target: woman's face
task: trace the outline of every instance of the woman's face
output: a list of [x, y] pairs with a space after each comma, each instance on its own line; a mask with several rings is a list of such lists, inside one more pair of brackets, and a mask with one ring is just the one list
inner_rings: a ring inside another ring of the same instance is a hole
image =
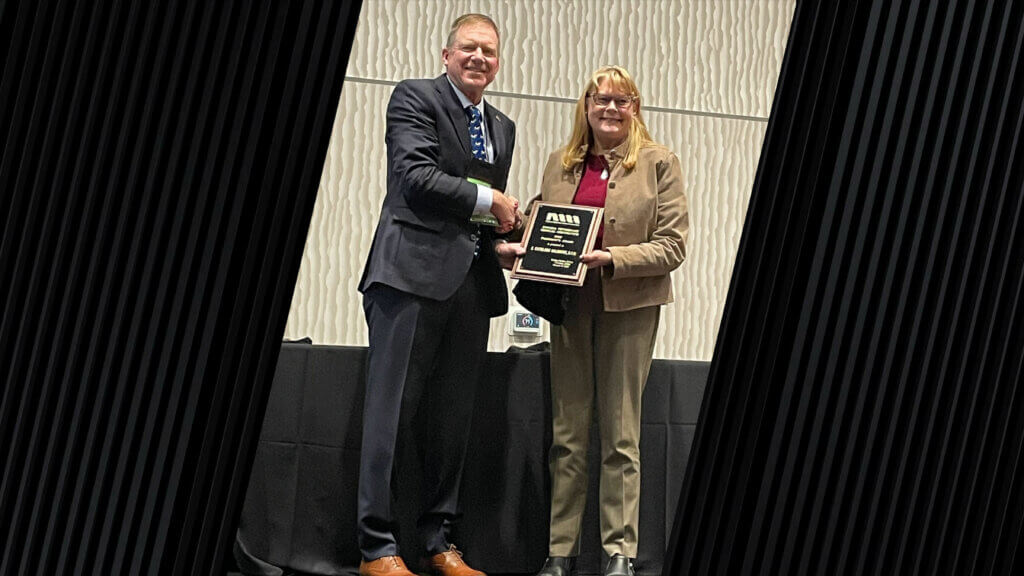
[[596, 91], [591, 92], [587, 97], [587, 118], [595, 140], [605, 148], [613, 148], [625, 140], [629, 134], [630, 126], [634, 116], [636, 103], [632, 96], [628, 95], [609, 81], [604, 80], [599, 85]]

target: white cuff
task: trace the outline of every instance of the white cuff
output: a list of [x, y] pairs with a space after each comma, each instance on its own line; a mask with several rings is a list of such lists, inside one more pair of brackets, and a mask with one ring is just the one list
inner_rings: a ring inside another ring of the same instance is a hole
[[489, 213], [493, 200], [493, 192], [491, 188], [483, 185], [477, 184], [478, 194], [474, 212], [476, 214], [485, 214]]

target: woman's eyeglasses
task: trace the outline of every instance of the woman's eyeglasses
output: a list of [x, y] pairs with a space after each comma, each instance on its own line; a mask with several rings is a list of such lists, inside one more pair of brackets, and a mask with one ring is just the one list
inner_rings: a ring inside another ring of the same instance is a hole
[[612, 95], [597, 93], [589, 93], [588, 95], [596, 106], [601, 107], [605, 107], [614, 102], [617, 108], [624, 108], [629, 106], [637, 98], [634, 96]]

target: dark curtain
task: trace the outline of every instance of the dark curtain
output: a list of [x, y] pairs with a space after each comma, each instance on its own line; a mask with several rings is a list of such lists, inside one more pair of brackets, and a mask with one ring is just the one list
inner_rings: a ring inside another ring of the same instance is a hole
[[1024, 446], [1024, 411], [1018, 390], [1024, 358], [1022, 184], [1024, 2], [862, 0], [837, 2], [798, 1], [693, 449], [666, 562], [666, 574], [806, 575], [1018, 574], [1022, 572], [1020, 546], [1024, 508], [1021, 459]]
[[[367, 348], [285, 343], [282, 348], [241, 517], [239, 532], [238, 566], [244, 574], [356, 574], [360, 558], [356, 533], [359, 454], [362, 432]], [[547, 455], [551, 441], [550, 358], [547, 351], [513, 348], [503, 353], [488, 353], [474, 410], [460, 498], [461, 519], [453, 526], [452, 539], [466, 555], [468, 564], [489, 574], [532, 574], [541, 568], [548, 551], [550, 487]], [[707, 362], [654, 360], [644, 392], [641, 443], [643, 486], [640, 499], [637, 575], [656, 576], [662, 573], [662, 564], [707, 377]], [[429, 456], [416, 453], [413, 430], [408, 430], [400, 442], [394, 511], [398, 525], [396, 536], [407, 563], [417, 562], [416, 520], [420, 513], [421, 467], [429, 464]], [[577, 569], [579, 575], [598, 575], [605, 566], [599, 531], [599, 442], [596, 418], [590, 430], [588, 486]]]
[[217, 574], [231, 549], [353, 38], [361, 1], [129, 0], [0, 2], [0, 382], [0, 519], [0, 574]]

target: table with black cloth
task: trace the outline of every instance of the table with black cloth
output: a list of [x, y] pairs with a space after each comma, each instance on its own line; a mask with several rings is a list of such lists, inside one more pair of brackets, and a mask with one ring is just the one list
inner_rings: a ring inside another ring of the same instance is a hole
[[[360, 559], [356, 536], [356, 505], [366, 348], [285, 344], [282, 348], [241, 518], [235, 555], [243, 574], [354, 574]], [[538, 571], [547, 553], [550, 483], [547, 470], [547, 452], [551, 436], [548, 352], [512, 349], [504, 353], [490, 353], [477, 398], [461, 496], [462, 518], [451, 536], [472, 566], [493, 574], [524, 574]], [[637, 574], [659, 574], [686, 466], [709, 366], [706, 362], [654, 360], [643, 398], [641, 449], [642, 477]], [[583, 525], [579, 574], [600, 574], [603, 561], [597, 515], [598, 448], [595, 424], [591, 432], [588, 499]], [[413, 549], [401, 534], [414, 535], [417, 465], [406, 448], [396, 484], [402, 550]]]

